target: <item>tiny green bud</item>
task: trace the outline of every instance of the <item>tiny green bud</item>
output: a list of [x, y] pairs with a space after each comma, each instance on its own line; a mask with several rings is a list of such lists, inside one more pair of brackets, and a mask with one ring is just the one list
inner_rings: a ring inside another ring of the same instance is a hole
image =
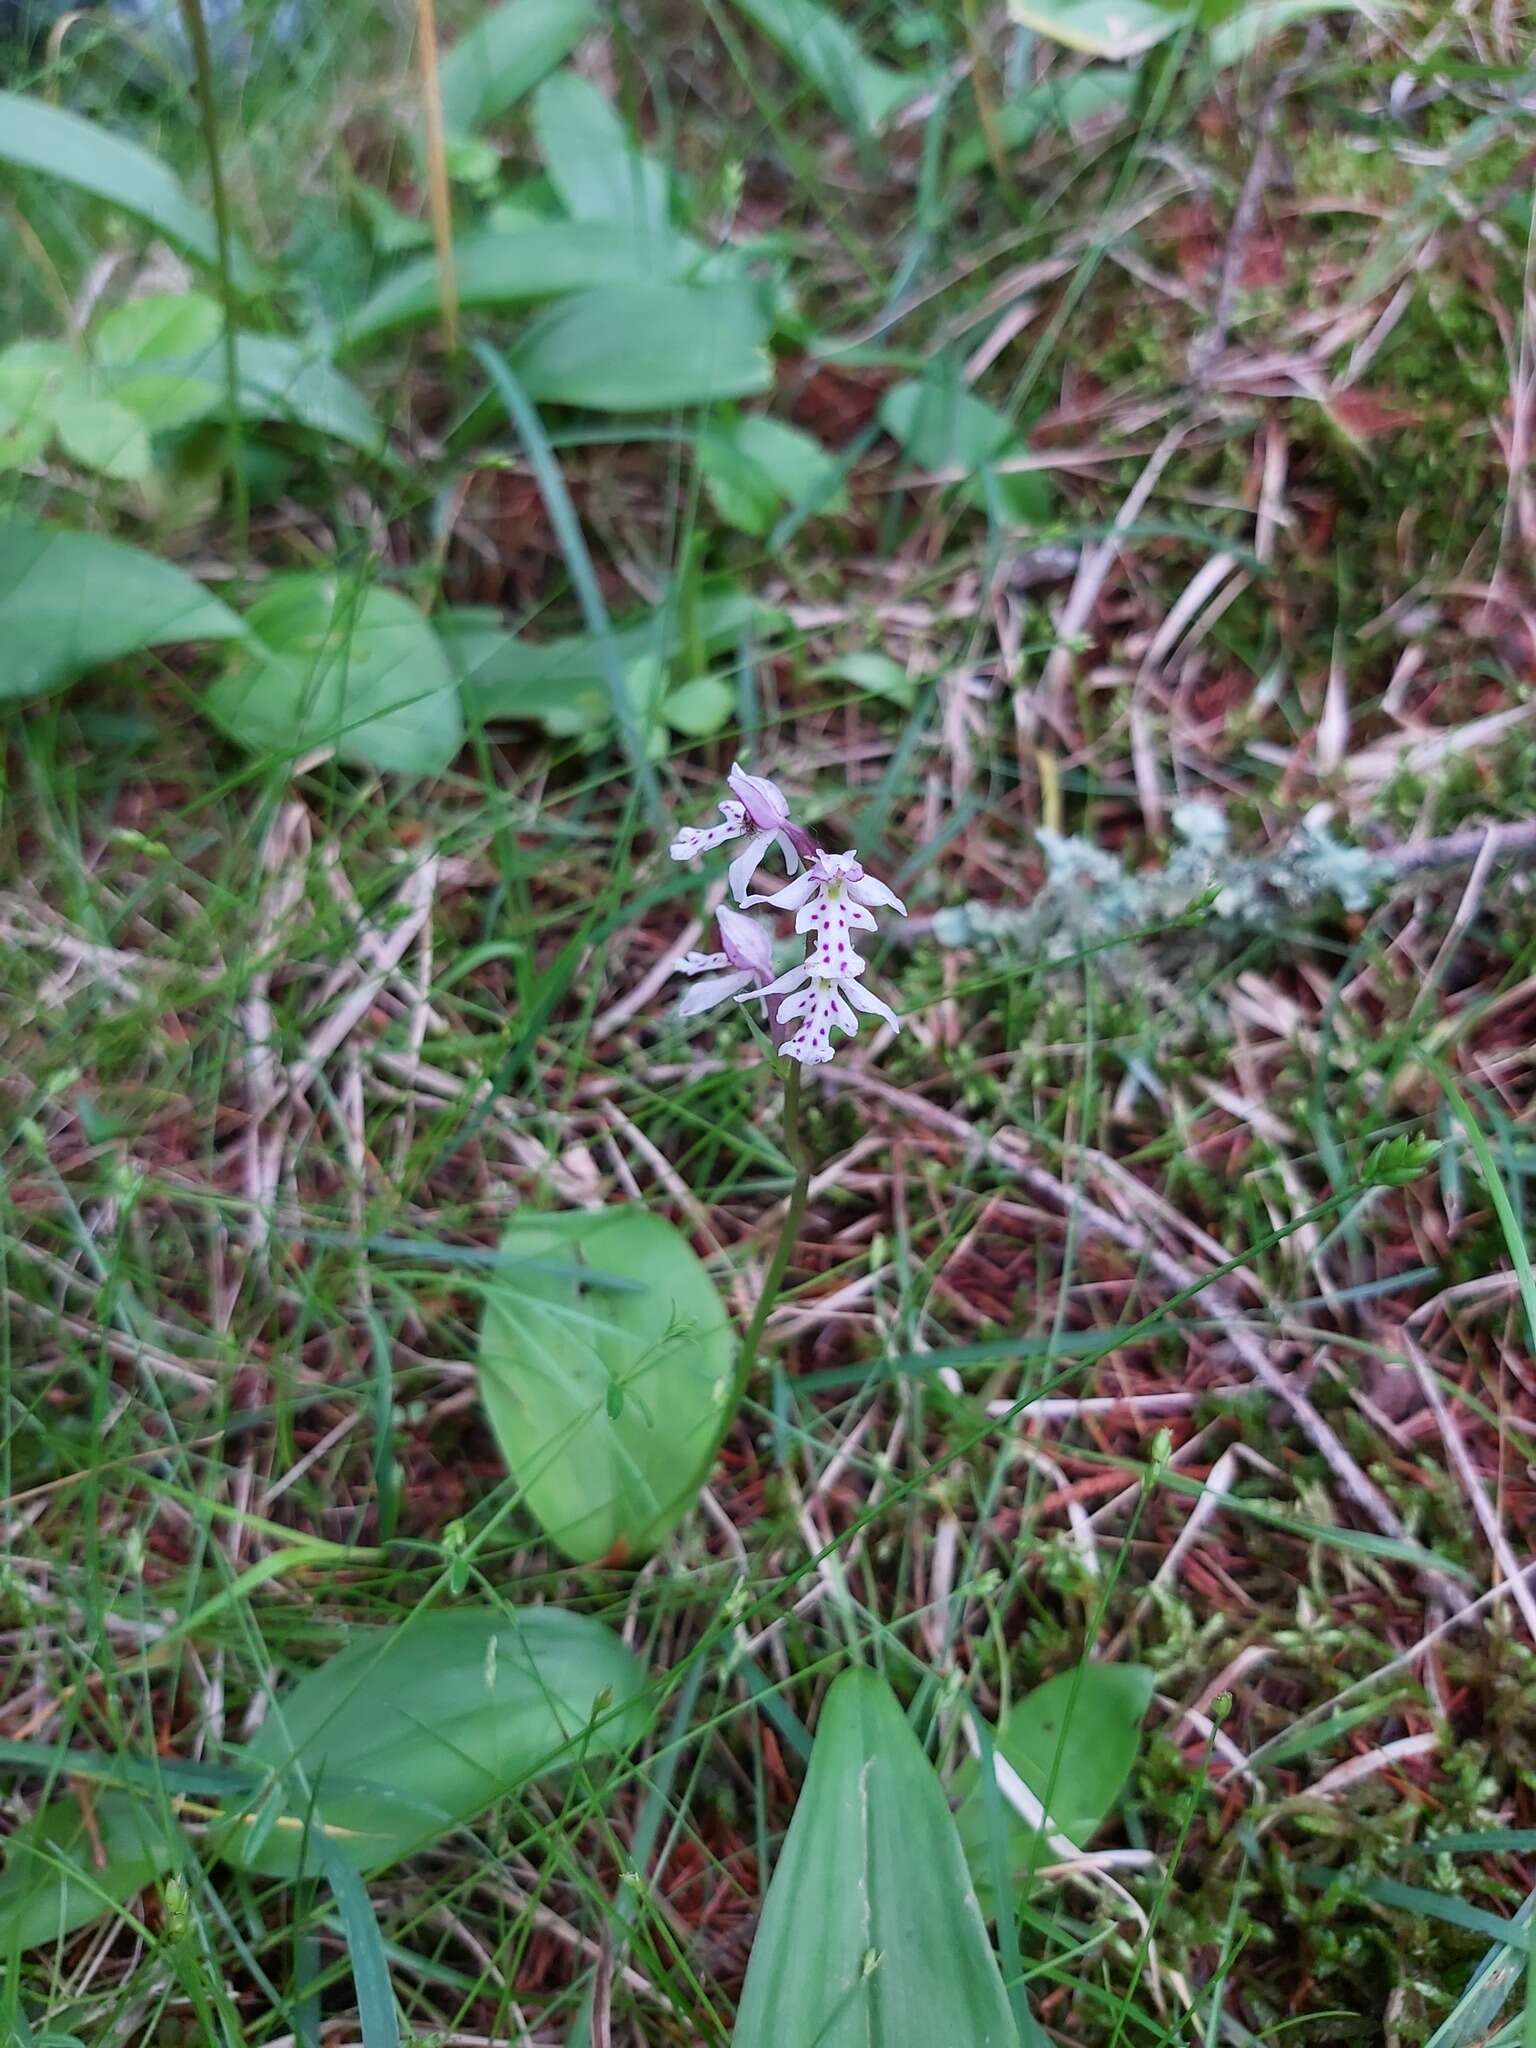
[[1369, 1156], [1362, 1177], [1366, 1186], [1405, 1186], [1420, 1178], [1435, 1162], [1442, 1148], [1442, 1141], [1411, 1133], [1402, 1133], [1378, 1145]]
[[462, 1519], [455, 1519], [445, 1527], [441, 1540], [441, 1548], [447, 1562], [449, 1586], [454, 1595], [462, 1592], [468, 1581], [470, 1567], [467, 1530]]
[[1155, 1483], [1169, 1464], [1173, 1449], [1173, 1438], [1170, 1430], [1165, 1426], [1158, 1429], [1152, 1440], [1149, 1459], [1148, 1476], [1149, 1483]]
[[1216, 905], [1222, 894], [1222, 883], [1213, 882], [1208, 885], [1185, 906], [1177, 921], [1185, 925], [1197, 923]]
[[1234, 1707], [1234, 1696], [1230, 1690], [1225, 1690], [1216, 1696], [1211, 1704], [1209, 1717], [1214, 1725], [1221, 1726], [1230, 1716]]
[[166, 1934], [171, 1941], [179, 1941], [187, 1935], [191, 1926], [191, 1904], [187, 1885], [180, 1876], [172, 1875], [165, 1884], [162, 1896]]
[[162, 841], [152, 839], [143, 833], [128, 827], [116, 827], [108, 834], [112, 843], [126, 850], [142, 852], [161, 858], [170, 858], [169, 847]]

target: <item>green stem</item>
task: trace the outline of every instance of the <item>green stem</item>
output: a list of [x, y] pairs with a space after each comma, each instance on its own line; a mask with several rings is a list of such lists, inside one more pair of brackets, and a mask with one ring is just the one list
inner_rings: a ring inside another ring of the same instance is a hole
[[766, 1321], [776, 1303], [807, 1207], [812, 1169], [811, 1155], [800, 1122], [802, 1068], [798, 1062], [791, 1062], [785, 1086], [784, 1113], [785, 1146], [796, 1173], [781, 1229], [754, 1313], [743, 1337], [736, 1369], [732, 1413], [746, 1394]]
[[238, 295], [233, 276], [234, 236], [218, 134], [212, 57], [200, 0], [180, 0], [180, 7], [195, 64], [199, 109], [213, 201], [221, 295], [223, 302], [223, 346], [227, 409], [228, 447], [237, 558], [244, 563], [249, 544], [249, 499], [240, 411], [240, 388], [237, 342]]

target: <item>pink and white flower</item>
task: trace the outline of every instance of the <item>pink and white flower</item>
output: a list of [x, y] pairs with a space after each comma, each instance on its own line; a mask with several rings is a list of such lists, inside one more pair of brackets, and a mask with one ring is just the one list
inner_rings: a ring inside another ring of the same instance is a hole
[[[818, 849], [808, 833], [791, 819], [784, 793], [767, 778], [748, 775], [737, 763], [729, 777], [730, 796], [720, 802], [721, 825], [679, 830], [670, 847], [673, 859], [688, 859], [746, 836], [747, 844], [730, 865], [730, 883], [738, 905], [795, 912], [795, 929], [809, 941], [803, 962], [774, 979], [772, 937], [765, 926], [725, 905], [717, 913], [723, 950], [710, 954], [688, 954], [678, 971], [704, 977], [681, 1000], [680, 1015], [693, 1016], [728, 1000], [765, 1001], [773, 1036], [785, 1055], [805, 1065], [824, 1064], [834, 1056], [833, 1032], [856, 1036], [860, 1014], [875, 1015], [899, 1031], [899, 1017], [863, 983], [867, 963], [857, 950], [855, 934], [877, 930], [876, 910], [889, 908], [905, 918], [906, 906], [885, 883], [864, 869], [853, 848], [838, 854]], [[770, 895], [750, 893], [766, 853], [777, 844], [792, 880]]]
[[680, 1016], [697, 1015], [749, 990], [753, 984], [763, 985], [773, 979], [773, 945], [771, 934], [761, 922], [723, 904], [716, 912], [722, 950], [712, 953], [689, 953], [678, 963], [678, 973], [709, 976], [687, 990], [679, 1006]]
[[861, 982], [867, 962], [855, 950], [854, 931], [876, 931], [875, 907], [890, 907], [905, 917], [905, 904], [881, 881], [865, 871], [852, 848], [843, 854], [818, 853], [806, 872], [772, 895], [746, 900], [796, 912], [796, 930], [810, 937], [806, 960], [766, 986], [741, 991], [737, 1001], [779, 998], [776, 1015], [780, 1026], [799, 1021], [800, 1028], [783, 1042], [782, 1053], [807, 1065], [825, 1063], [834, 1056], [833, 1028], [851, 1037], [859, 1030], [857, 1011], [878, 1016], [899, 1031], [897, 1015]]
[[809, 833], [791, 820], [788, 802], [779, 787], [768, 778], [750, 775], [738, 763], [733, 765], [727, 782], [734, 795], [719, 802], [723, 823], [707, 828], [680, 828], [668, 849], [673, 859], [686, 860], [749, 834], [747, 845], [732, 862], [728, 872], [731, 889], [738, 903], [744, 904], [765, 856], [773, 845], [779, 846], [789, 875], [798, 873], [802, 860], [811, 858], [816, 850]]

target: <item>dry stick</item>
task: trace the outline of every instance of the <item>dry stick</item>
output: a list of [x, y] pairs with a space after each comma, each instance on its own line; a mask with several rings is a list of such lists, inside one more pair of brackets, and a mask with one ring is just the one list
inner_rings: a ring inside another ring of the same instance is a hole
[[457, 352], [459, 305], [454, 255], [449, 181], [447, 168], [434, 0], [417, 0], [417, 58], [420, 93], [425, 121], [430, 206], [436, 250], [444, 343], [448, 354]]
[[992, 169], [1005, 194], [1011, 189], [1008, 156], [999, 125], [986, 44], [975, 0], [962, 0], [962, 15], [971, 57], [971, 83], [984, 143]]
[[1401, 874], [1470, 864], [1486, 854], [1488, 861], [1536, 855], [1536, 819], [1516, 823], [1475, 825], [1455, 833], [1422, 842], [1384, 849], [1374, 854], [1374, 858], [1390, 864]]
[[[1107, 537], [1082, 553], [1073, 585], [1056, 628], [1057, 644], [1047, 659], [1039, 686], [1037, 703], [1041, 715], [1053, 726], [1059, 717], [1063, 692], [1075, 669], [1077, 653], [1073, 642], [1085, 629], [1118, 554], [1124, 533], [1141, 515], [1164, 469], [1191, 430], [1189, 423], [1176, 424], [1161, 439], [1126, 498]], [[1017, 691], [1014, 696], [1026, 726], [1032, 727], [1027, 691]]]
[[1412, 1337], [1404, 1330], [1399, 1337], [1411, 1360], [1417, 1380], [1431, 1410], [1452, 1463], [1485, 1536], [1500, 1574], [1505, 1579], [1532, 1639], [1536, 1642], [1536, 1598], [1521, 1577], [1522, 1565], [1512, 1549], [1450, 1407], [1440, 1387], [1437, 1375]]
[[[1175, 1293], [1198, 1289], [1205, 1296], [1208, 1312], [1228, 1325], [1220, 1340], [1269, 1392], [1284, 1403], [1358, 1509], [1393, 1540], [1412, 1545], [1413, 1539], [1386, 1497], [1349, 1454], [1304, 1391], [1269, 1358], [1262, 1343], [1244, 1326], [1242, 1308], [1218, 1280], [1202, 1285], [1199, 1274], [1160, 1248], [1140, 1227], [1104, 1209], [1028, 1159], [1020, 1142], [985, 1136], [960, 1117], [863, 1073], [829, 1069], [825, 1077], [828, 1085], [855, 1088], [887, 1102], [903, 1114], [967, 1146], [979, 1148], [993, 1162], [1064, 1214], [1074, 1214], [1088, 1230], [1112, 1241], [1148, 1266]], [[1424, 1573], [1444, 1599], [1460, 1607], [1467, 1597], [1439, 1574]]]
[[1224, 254], [1210, 327], [1195, 340], [1190, 352], [1190, 374], [1199, 379], [1223, 351], [1235, 309], [1247, 249], [1270, 177], [1275, 155], [1273, 138], [1283, 100], [1314, 60], [1322, 38], [1319, 24], [1311, 25], [1304, 49], [1295, 61], [1276, 74], [1265, 97], [1256, 122], [1254, 151], [1240, 192]]
[[291, 1062], [286, 1075], [287, 1090], [294, 1096], [302, 1095], [370, 1009], [431, 914], [437, 874], [437, 857], [430, 854], [397, 894], [396, 903], [406, 908], [405, 916], [384, 939], [375, 956], [375, 968], [313, 1034], [302, 1055]]

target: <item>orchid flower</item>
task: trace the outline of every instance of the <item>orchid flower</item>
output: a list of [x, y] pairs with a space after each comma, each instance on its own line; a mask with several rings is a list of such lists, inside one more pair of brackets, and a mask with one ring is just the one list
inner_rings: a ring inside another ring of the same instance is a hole
[[811, 859], [816, 849], [808, 832], [790, 820], [788, 801], [776, 784], [767, 778], [750, 775], [737, 762], [732, 768], [727, 782], [734, 795], [718, 804], [723, 823], [706, 828], [681, 827], [670, 846], [671, 858], [684, 861], [749, 834], [747, 845], [731, 863], [728, 873], [731, 891], [739, 904], [744, 904], [766, 854], [776, 843], [783, 855], [788, 874], [798, 874], [803, 859]]
[[[746, 774], [737, 763], [728, 778], [732, 795], [720, 802], [721, 825], [679, 830], [670, 847], [672, 858], [687, 859], [750, 834], [746, 848], [730, 863], [730, 880], [738, 905], [795, 912], [795, 930], [809, 939], [803, 962], [774, 979], [771, 934], [739, 910], [723, 907], [717, 913], [723, 951], [685, 956], [677, 971], [710, 976], [686, 993], [679, 1007], [682, 1016], [694, 1015], [727, 1000], [766, 1002], [773, 1037], [786, 1057], [805, 1065], [824, 1064], [834, 1056], [833, 1032], [856, 1036], [860, 1014], [875, 1015], [899, 1031], [898, 1015], [863, 984], [866, 962], [856, 949], [855, 933], [876, 931], [875, 910], [890, 909], [905, 918], [906, 906], [884, 882], [864, 869], [853, 848], [837, 854], [816, 847], [808, 832], [791, 820], [787, 800], [774, 782]], [[756, 896], [750, 892], [764, 857], [777, 844], [792, 879], [774, 893]]]
[[680, 962], [676, 971], [688, 975], [708, 975], [687, 991], [679, 1005], [679, 1016], [696, 1015], [748, 990], [753, 984], [764, 985], [773, 979], [773, 947], [771, 935], [762, 923], [729, 906], [721, 905], [716, 914], [722, 950], [710, 954], [688, 952]]
[[891, 907], [904, 918], [906, 905], [882, 881], [866, 872], [852, 849], [839, 855], [819, 851], [805, 873], [771, 896], [747, 898], [748, 902], [796, 912], [796, 931], [810, 936], [806, 960], [767, 985], [740, 991], [737, 1001], [780, 998], [775, 1014], [781, 1026], [798, 1020], [800, 1028], [784, 1041], [782, 1053], [804, 1065], [827, 1063], [834, 1055], [833, 1028], [851, 1037], [859, 1030], [857, 1011], [878, 1016], [899, 1031], [897, 1014], [862, 984], [866, 963], [854, 947], [855, 930], [876, 931], [875, 907]]

